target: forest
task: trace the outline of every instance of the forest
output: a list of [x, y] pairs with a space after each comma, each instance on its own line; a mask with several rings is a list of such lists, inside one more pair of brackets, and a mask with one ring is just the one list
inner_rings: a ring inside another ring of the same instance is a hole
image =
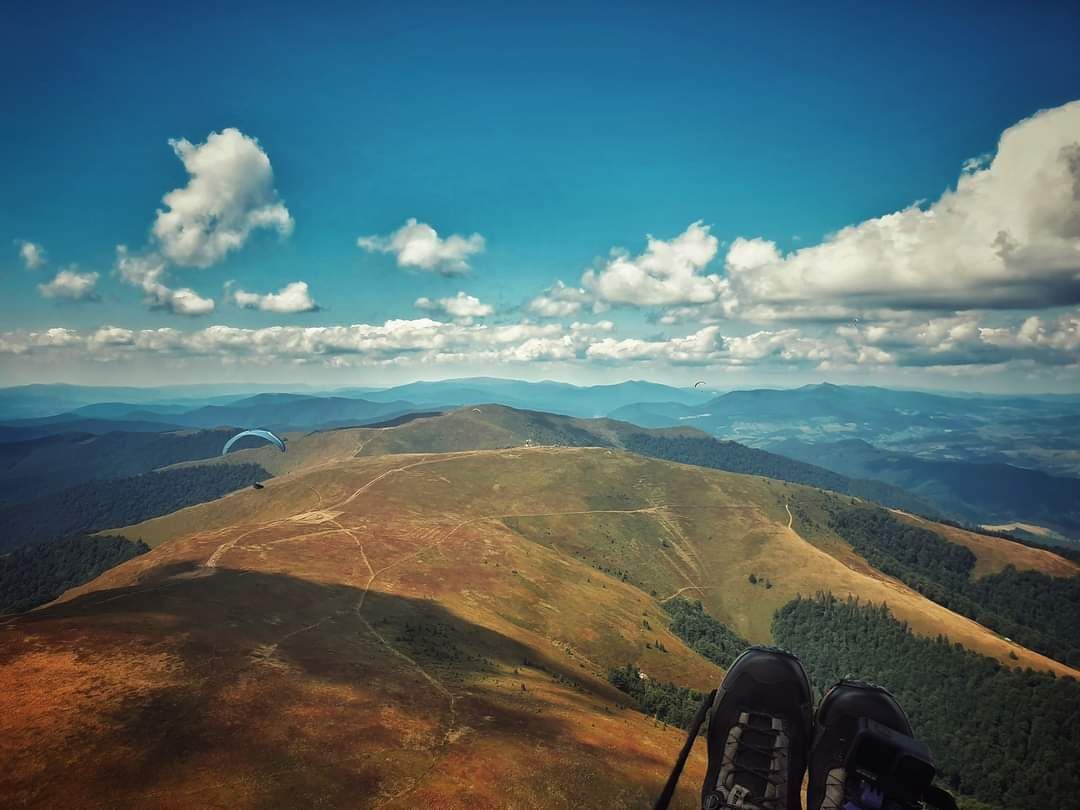
[[618, 689], [631, 697], [641, 712], [655, 717], [665, 723], [683, 728], [687, 727], [703, 700], [703, 694], [694, 690], [667, 682], [654, 681], [644, 674], [634, 665], [628, 664], [622, 667], [611, 670], [608, 677], [610, 682]]
[[65, 591], [89, 581], [107, 570], [149, 550], [145, 543], [112, 536], [76, 536], [55, 541], [24, 546], [0, 557], [0, 613], [14, 613], [26, 611], [57, 598]]
[[1072, 666], [1080, 666], [1080, 577], [1057, 578], [1035, 571], [1019, 572], [1011, 566], [1000, 572], [974, 580], [970, 579], [976, 556], [968, 549], [950, 542], [930, 530], [910, 524], [877, 507], [864, 506], [850, 509], [834, 510], [830, 516], [830, 527], [876, 568], [899, 579], [937, 603], [966, 616], [1021, 644]]
[[211, 464], [158, 471], [120, 479], [88, 481], [54, 494], [0, 508], [0, 550], [133, 524], [189, 506], [211, 500], [270, 477], [266, 470], [255, 464]]
[[793, 600], [778, 611], [772, 627], [775, 641], [800, 656], [819, 695], [842, 677], [859, 677], [890, 688], [910, 716], [916, 735], [931, 747], [945, 784], [996, 807], [1065, 808], [1080, 792], [1080, 686], [1075, 679], [1005, 667], [997, 661], [969, 651], [943, 637], [927, 638], [914, 635], [909, 627], [892, 616], [886, 606], [876, 606], [819, 593], [815, 598]]
[[701, 601], [691, 601], [677, 596], [663, 605], [672, 618], [670, 630], [679, 637], [692, 649], [719, 666], [726, 669], [743, 650], [750, 646], [750, 642], [740, 637], [726, 626], [706, 613]]
[[67, 432], [18, 441], [10, 440], [0, 443], [0, 504], [10, 504], [61, 491], [91, 480], [127, 478], [182, 462], [217, 457], [227, 438], [237, 431], [229, 429], [151, 433], [145, 432], [126, 432], [118, 428], [100, 435], [77, 432]]

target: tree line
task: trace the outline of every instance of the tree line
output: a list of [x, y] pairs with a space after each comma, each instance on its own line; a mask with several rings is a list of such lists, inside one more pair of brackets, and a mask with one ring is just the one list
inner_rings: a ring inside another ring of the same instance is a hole
[[885, 605], [877, 606], [820, 594], [813, 598], [793, 600], [778, 611], [771, 626], [775, 642], [799, 654], [819, 694], [842, 677], [859, 677], [890, 688], [910, 716], [916, 735], [932, 748], [941, 775], [950, 787], [989, 804], [1004, 807], [1066, 807], [1080, 794], [1080, 686], [1075, 679], [1006, 667], [997, 661], [969, 651], [943, 637], [929, 638], [914, 635], [907, 624], [896, 620]]
[[148, 546], [141, 541], [132, 542], [124, 538], [109, 536], [78, 536], [55, 541], [24, 546], [0, 557], [0, 613], [14, 613], [26, 611], [59, 597], [63, 592], [93, 579], [108, 569], [148, 551]]
[[117, 479], [88, 481], [54, 494], [0, 508], [0, 549], [53, 540], [133, 524], [189, 506], [212, 500], [271, 477], [266, 470], [255, 464], [210, 464], [170, 469]]
[[678, 596], [664, 604], [665, 609], [672, 618], [670, 630], [679, 637], [692, 649], [719, 666], [726, 669], [742, 651], [751, 644], [708, 614], [700, 601], [691, 601]]
[[618, 689], [632, 698], [640, 712], [655, 717], [665, 723], [682, 728], [687, 728], [703, 699], [703, 694], [695, 690], [668, 682], [655, 681], [643, 675], [637, 667], [630, 664], [609, 671], [609, 681]]
[[1002, 571], [973, 581], [970, 577], [976, 561], [975, 554], [965, 547], [948, 541], [933, 531], [900, 520], [885, 510], [871, 506], [831, 510], [830, 527], [875, 568], [898, 579], [939, 604], [964, 615], [1021, 644], [1072, 666], [1080, 666], [1080, 575], [1069, 578], [1052, 577], [1037, 571], [1018, 571], [1010, 565]]

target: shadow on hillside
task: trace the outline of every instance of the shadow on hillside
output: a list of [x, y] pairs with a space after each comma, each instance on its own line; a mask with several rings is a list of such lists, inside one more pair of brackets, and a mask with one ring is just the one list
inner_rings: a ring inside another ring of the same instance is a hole
[[[89, 669], [102, 659], [164, 651], [181, 663], [177, 672], [159, 687], [98, 692], [109, 717], [82, 744], [92, 752], [69, 777], [85, 796], [127, 802], [170, 784], [207, 785], [210, 791], [242, 783], [260, 806], [352, 805], [427, 769], [451, 727], [484, 737], [560, 746], [571, 732], [513, 679], [515, 670], [575, 687], [580, 677], [565, 661], [547, 658], [515, 640], [457, 616], [432, 601], [309, 581], [286, 575], [178, 564], [157, 569], [137, 586], [94, 592], [20, 616], [15, 632], [33, 633], [37, 650], [78, 633], [75, 652]], [[32, 790], [43, 800], [59, 799], [63, 779]], [[41, 756], [64, 757], [53, 741], [42, 748]], [[0, 662], [19, 654], [6, 643], [0, 645]], [[0, 780], [23, 790], [15, 773]], [[447, 691], [457, 697], [452, 716]], [[211, 773], [227, 763], [227, 773]]]

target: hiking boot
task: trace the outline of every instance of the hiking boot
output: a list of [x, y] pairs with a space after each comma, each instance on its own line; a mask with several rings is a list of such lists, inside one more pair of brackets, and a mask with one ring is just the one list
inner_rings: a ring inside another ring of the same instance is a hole
[[931, 807], [955, 809], [955, 804], [946, 792], [930, 787], [935, 773], [929, 750], [914, 738], [910, 721], [892, 694], [882, 687], [856, 680], [843, 680], [827, 692], [819, 705], [815, 718], [815, 736], [809, 757], [808, 810], [920, 810], [924, 800], [933, 800]]
[[703, 810], [738, 808], [745, 810], [799, 810], [801, 787], [812, 726], [812, 700], [809, 682], [801, 664], [793, 655], [775, 648], [752, 647], [741, 654], [728, 670], [711, 706], [707, 731], [708, 767], [701, 797]]

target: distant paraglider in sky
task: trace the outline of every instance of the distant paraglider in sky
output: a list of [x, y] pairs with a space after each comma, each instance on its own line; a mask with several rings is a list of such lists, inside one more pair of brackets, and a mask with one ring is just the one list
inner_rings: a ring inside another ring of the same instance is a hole
[[695, 389], [705, 384], [707, 382], [703, 380], [699, 380], [695, 382], [693, 386]]
[[472, 410], [477, 413], [482, 413], [481, 409], [479, 408], [473, 408]]
[[222, 451], [222, 455], [226, 455], [234, 443], [240, 439], [247, 436], [254, 436], [265, 440], [277, 446], [282, 453], [286, 453], [286, 446], [284, 441], [269, 431], [260, 429], [245, 430], [235, 435], [226, 442]]

